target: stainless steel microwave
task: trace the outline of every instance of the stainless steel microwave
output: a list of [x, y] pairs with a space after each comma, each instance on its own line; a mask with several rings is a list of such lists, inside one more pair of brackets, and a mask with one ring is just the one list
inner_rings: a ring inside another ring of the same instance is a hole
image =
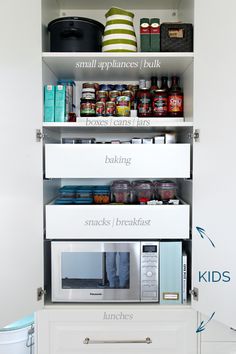
[[52, 302], [159, 302], [159, 242], [131, 242], [103, 242], [93, 241], [89, 242], [77, 241], [54, 241], [51, 243], [52, 281]]

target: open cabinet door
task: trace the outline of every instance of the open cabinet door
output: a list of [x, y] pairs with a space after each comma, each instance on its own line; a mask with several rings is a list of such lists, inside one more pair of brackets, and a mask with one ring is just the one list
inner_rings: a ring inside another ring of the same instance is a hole
[[194, 68], [195, 72], [194, 97], [194, 120], [195, 128], [200, 130], [200, 136], [199, 141], [194, 143], [193, 152], [193, 177], [194, 181], [193, 212], [193, 263], [192, 286], [198, 289], [198, 301], [192, 301], [194, 308], [203, 313], [229, 326], [236, 328], [236, 204], [236, 118], [234, 106], [236, 102], [236, 55], [235, 22], [236, 4], [235, 0], [195, 0], [195, 55]]
[[0, 29], [1, 37], [0, 46], [1, 50], [0, 59], [1, 82], [0, 89], [0, 112], [1, 118], [0, 161], [1, 170], [0, 175], [1, 186], [0, 239], [0, 328], [33, 312], [43, 306], [41, 301], [37, 301], [37, 288], [43, 287], [43, 268], [42, 264], [43, 258], [43, 229], [42, 222], [43, 218], [42, 195], [42, 142], [36, 142], [36, 130], [42, 126], [41, 41], [41, 0], [1, 1], [1, 14]]

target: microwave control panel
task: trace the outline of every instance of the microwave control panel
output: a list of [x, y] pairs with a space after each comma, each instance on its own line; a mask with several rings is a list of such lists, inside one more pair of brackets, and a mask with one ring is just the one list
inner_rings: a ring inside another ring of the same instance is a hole
[[159, 302], [159, 284], [158, 286], [159, 278], [159, 242], [141, 242], [141, 302]]

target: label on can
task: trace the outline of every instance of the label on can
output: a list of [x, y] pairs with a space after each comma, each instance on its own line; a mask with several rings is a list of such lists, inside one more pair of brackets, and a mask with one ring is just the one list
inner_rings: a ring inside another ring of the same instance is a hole
[[117, 96], [116, 107], [116, 112], [117, 116], [130, 116], [130, 97], [126, 96], [119, 96], [118, 98]]
[[114, 116], [116, 111], [116, 106], [115, 102], [110, 101], [106, 103], [106, 116]]
[[101, 101], [97, 102], [96, 103], [96, 116], [104, 116], [105, 114], [105, 102]]

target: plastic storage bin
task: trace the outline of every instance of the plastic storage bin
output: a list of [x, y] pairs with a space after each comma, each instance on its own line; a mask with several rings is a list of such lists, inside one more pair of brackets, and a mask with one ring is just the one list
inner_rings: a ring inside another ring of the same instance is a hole
[[0, 354], [34, 354], [34, 318], [32, 314], [32, 316], [28, 316], [7, 326], [0, 330]]

